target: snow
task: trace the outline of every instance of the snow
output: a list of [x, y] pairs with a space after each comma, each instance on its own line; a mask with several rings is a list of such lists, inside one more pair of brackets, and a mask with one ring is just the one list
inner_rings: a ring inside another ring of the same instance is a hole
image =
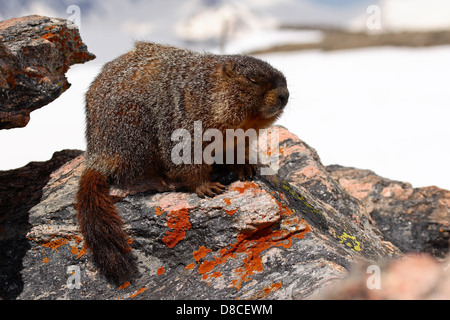
[[[279, 122], [317, 150], [324, 164], [337, 164], [372, 170], [387, 178], [410, 182], [416, 187], [432, 185], [450, 189], [449, 163], [450, 111], [447, 76], [450, 72], [450, 46], [426, 48], [373, 48], [332, 52], [310, 51], [270, 54], [261, 57], [286, 73], [291, 95], [285, 114]], [[318, 31], [273, 30], [273, 26], [282, 24], [355, 25], [356, 20], [365, 29], [368, 16], [366, 10], [369, 5], [380, 5], [383, 30], [450, 28], [450, 0], [360, 0], [349, 6], [327, 5], [305, 0], [267, 0], [211, 1], [195, 0], [183, 2], [176, 0], [154, 1], [134, 0], [132, 6], [128, 1], [114, 0], [91, 2], [79, 0], [74, 3], [81, 6], [81, 35], [89, 50], [97, 55], [97, 59], [83, 65], [72, 66], [67, 75], [72, 87], [54, 102], [32, 113], [30, 122], [26, 128], [0, 131], [0, 143], [3, 150], [0, 159], [0, 171], [21, 167], [31, 161], [46, 161], [56, 151], [64, 149], [85, 149], [84, 132], [84, 94], [103, 63], [129, 50], [134, 40], [147, 40], [182, 46], [185, 40], [205, 40], [212, 37], [219, 41], [223, 31], [223, 21], [230, 21], [234, 29], [229, 31], [224, 49], [226, 53], [240, 53], [282, 44], [321, 41], [322, 34]], [[54, 0], [16, 2], [0, 0], [2, 10], [0, 17], [4, 19], [31, 13], [53, 16], [68, 17], [64, 3], [73, 3], [67, 0], [63, 3]], [[199, 50], [205, 49], [206, 41], [191, 44]], [[215, 25], [210, 21], [222, 21]]]
[[[374, 48], [332, 52], [310, 51], [270, 54], [259, 56], [284, 72], [288, 80], [291, 97], [285, 113], [279, 122], [317, 150], [324, 164], [337, 164], [371, 170], [388, 178], [412, 183], [414, 187], [434, 185], [450, 190], [450, 150], [448, 140], [450, 136], [450, 110], [447, 75], [450, 71], [450, 46], [417, 49], [401, 48]], [[84, 65], [73, 66], [67, 75], [73, 86], [59, 98], [47, 106], [32, 113], [30, 122], [26, 128], [0, 131], [0, 143], [5, 151], [0, 159], [0, 171], [23, 166], [30, 161], [43, 161], [49, 159], [54, 151], [65, 149], [85, 149], [84, 134], [84, 94], [89, 84], [99, 71], [100, 65], [91, 62]]]
[[393, 30], [397, 31], [412, 30], [416, 31], [450, 29], [450, 1], [446, 0], [410, 0], [406, 1], [402, 0], [385, 0], [380, 3], [384, 28], [390, 31]]
[[[380, 31], [385, 32], [416, 31], [427, 31], [446, 30], [450, 29], [450, 1], [446, 0], [382, 0], [375, 4], [379, 8], [381, 27]], [[360, 30], [367, 30], [366, 23], [372, 13], [363, 12], [360, 16], [352, 20], [348, 24], [351, 29]]]
[[0, 158], [0, 170], [7, 170], [24, 166], [31, 161], [45, 161], [51, 158], [53, 152], [65, 149], [78, 149], [85, 150], [84, 131], [84, 96], [89, 85], [95, 76], [100, 71], [100, 66], [93, 63], [89, 63], [85, 65], [73, 66], [66, 74], [72, 86], [56, 100], [46, 106], [31, 113], [31, 120], [25, 128], [18, 128], [0, 131], [0, 143], [4, 151]]
[[377, 48], [330, 52], [313, 51], [267, 55], [263, 57], [284, 72], [288, 80], [291, 97], [286, 112], [279, 122], [316, 149], [325, 165], [337, 164], [371, 170], [388, 178], [412, 183], [414, 187], [434, 185], [450, 190], [450, 150], [449, 146], [450, 130], [450, 107], [447, 75], [450, 71], [450, 46], [419, 49]]

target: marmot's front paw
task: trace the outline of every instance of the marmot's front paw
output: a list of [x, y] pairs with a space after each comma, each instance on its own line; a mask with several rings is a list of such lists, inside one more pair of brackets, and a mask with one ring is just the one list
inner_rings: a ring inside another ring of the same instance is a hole
[[198, 196], [203, 198], [207, 196], [209, 197], [213, 197], [218, 194], [221, 194], [225, 188], [221, 183], [217, 182], [207, 181], [196, 188], [195, 192]]
[[247, 178], [251, 178], [255, 176], [257, 172], [257, 165], [255, 164], [235, 164], [230, 167], [231, 171], [235, 173], [239, 179], [239, 180], [243, 181]]

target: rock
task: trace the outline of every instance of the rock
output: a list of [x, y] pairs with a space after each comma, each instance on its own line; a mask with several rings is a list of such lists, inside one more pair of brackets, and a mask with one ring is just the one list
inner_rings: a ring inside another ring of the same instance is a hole
[[[279, 152], [272, 150], [269, 156], [280, 159], [278, 174], [273, 176], [258, 176], [251, 181], [235, 181], [230, 183], [224, 193], [211, 199], [202, 199], [175, 184], [169, 185], [166, 190], [156, 181], [141, 181], [129, 186], [115, 186], [110, 190], [132, 240], [133, 253], [137, 259], [140, 273], [131, 283], [125, 283], [118, 287], [106, 281], [91, 262], [75, 220], [74, 197], [83, 167], [83, 155], [75, 151], [61, 153], [74, 158], [46, 177], [37, 177], [35, 193], [41, 188], [41, 198], [11, 209], [8, 216], [0, 220], [0, 297], [7, 299], [244, 299], [307, 299], [332, 297], [334, 286], [352, 276], [355, 266], [386, 266], [404, 255], [395, 245], [385, 239], [376, 222], [362, 203], [342, 187], [322, 164], [315, 150], [282, 127], [274, 127], [272, 131], [278, 134], [281, 140]], [[367, 279], [367, 269], [361, 269], [359, 278]], [[26, 169], [22, 174], [17, 170], [14, 175], [25, 177], [29, 174]], [[15, 223], [20, 216], [23, 224]]]
[[408, 183], [393, 181], [379, 176], [371, 171], [337, 166], [329, 166], [328, 168], [333, 178], [337, 180], [342, 187], [353, 196], [361, 201], [368, 212], [375, 222], [377, 227], [382, 233], [385, 239], [391, 242], [404, 253], [426, 252], [436, 257], [443, 258], [448, 254], [450, 241], [450, 192], [433, 186], [420, 188], [414, 188]]
[[296, 136], [283, 127], [278, 127], [280, 138], [280, 166], [278, 174], [284, 180], [316, 208], [320, 208], [322, 218], [336, 238], [354, 250], [361, 249], [367, 258], [378, 260], [385, 258], [385, 252], [396, 252], [399, 250], [389, 242], [384, 241], [382, 233], [378, 230], [376, 224], [360, 201], [343, 189], [340, 185], [329, 173], [328, 169], [322, 164], [316, 151]]
[[65, 74], [71, 65], [92, 60], [95, 56], [87, 51], [86, 45], [82, 42], [77, 27], [66, 20], [39, 16], [35, 15], [21, 18], [16, 18], [0, 22], [0, 75], [0, 129], [7, 129], [26, 126], [29, 121], [31, 112], [46, 105], [58, 97], [70, 87], [70, 83], [66, 79]]
[[[264, 299], [304, 299], [316, 295], [333, 282], [346, 276], [352, 265], [358, 261], [377, 261], [399, 257], [401, 253], [395, 246], [383, 240], [360, 204], [330, 178], [313, 150], [283, 128], [278, 127], [281, 142], [281, 164], [279, 176], [258, 176], [252, 181], [232, 182], [224, 193], [211, 199], [202, 199], [181, 189], [162, 191], [158, 182], [146, 181], [129, 186], [116, 186], [110, 191], [117, 199], [116, 205], [124, 219], [132, 241], [133, 252], [138, 261], [140, 274], [135, 280], [117, 287], [107, 282], [98, 272], [90, 260], [74, 218], [75, 214], [73, 203], [79, 177], [83, 167], [83, 155], [79, 156], [51, 174], [50, 179], [42, 191], [41, 201], [29, 210], [27, 234], [15, 232], [13, 224], [4, 223], [1, 246], [7, 257], [12, 257], [16, 251], [23, 255], [12, 262], [2, 260], [0, 267], [4, 298], [13, 299]], [[288, 167], [299, 169], [306, 179], [297, 186], [286, 181]], [[312, 186], [307, 193], [304, 185], [309, 179]]]
[[22, 289], [22, 282], [17, 279], [20, 275], [22, 259], [29, 247], [25, 237], [31, 226], [29, 223], [29, 210], [40, 202], [43, 187], [46, 185], [50, 178], [50, 174], [68, 161], [80, 155], [83, 151], [73, 150], [65, 150], [54, 154], [51, 160], [44, 162], [33, 162], [22, 168], [9, 171], [0, 171], [0, 297], [7, 298], [18, 294]]
[[320, 296], [315, 297], [319, 299], [333, 299], [342, 300], [346, 299], [371, 300], [450, 300], [450, 256], [444, 262], [439, 262], [434, 258], [428, 254], [409, 254], [402, 258], [380, 265], [358, 264], [354, 266], [348, 277], [343, 280], [339, 281]]

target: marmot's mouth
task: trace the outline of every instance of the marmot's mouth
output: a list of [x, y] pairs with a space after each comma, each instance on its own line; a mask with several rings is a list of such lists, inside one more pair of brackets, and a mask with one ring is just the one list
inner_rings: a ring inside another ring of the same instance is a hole
[[264, 112], [260, 115], [265, 119], [278, 118], [282, 113], [284, 109], [284, 106], [281, 106], [277, 105], [277, 106], [269, 108]]
[[267, 102], [270, 102], [266, 106], [261, 109], [261, 116], [266, 119], [277, 118], [281, 115], [288, 101], [289, 97], [289, 92], [287, 88], [283, 86], [273, 90], [268, 94]]

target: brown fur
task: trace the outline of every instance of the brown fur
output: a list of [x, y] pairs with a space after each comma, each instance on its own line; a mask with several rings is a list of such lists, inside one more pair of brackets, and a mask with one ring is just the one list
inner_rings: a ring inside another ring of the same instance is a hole
[[131, 260], [127, 258], [127, 254], [131, 252], [131, 247], [127, 240], [128, 236], [123, 230], [123, 222], [118, 213], [111, 198], [109, 196], [109, 185], [106, 176], [94, 170], [87, 168], [82, 174], [79, 185], [79, 190], [77, 194], [77, 208], [78, 212], [77, 216], [78, 222], [88, 248], [92, 254], [93, 258], [100, 270], [109, 278], [114, 281], [121, 282], [125, 281], [130, 275], [135, 273], [134, 266]]
[[[133, 50], [106, 64], [86, 94], [87, 149], [86, 156], [86, 168], [80, 180], [80, 186], [77, 196], [79, 225], [94, 260], [103, 274], [123, 280], [133, 272], [133, 265], [126, 256], [131, 250], [125, 233], [122, 229], [122, 222], [108, 194], [110, 183], [130, 182], [149, 173], [161, 180], [168, 179], [180, 182], [199, 196], [213, 196], [223, 191], [224, 185], [210, 179], [212, 167], [207, 163], [175, 165], [171, 159], [171, 152], [176, 143], [170, 139], [173, 131], [182, 128], [193, 134], [194, 121], [202, 121], [203, 131], [212, 128], [220, 130], [224, 136], [227, 129], [259, 129], [269, 127], [281, 114], [289, 96], [284, 76], [265, 62], [248, 56], [203, 54], [168, 46], [142, 42], [138, 42]], [[226, 166], [230, 170], [236, 172], [240, 178], [254, 174], [257, 166], [247, 164]]]

